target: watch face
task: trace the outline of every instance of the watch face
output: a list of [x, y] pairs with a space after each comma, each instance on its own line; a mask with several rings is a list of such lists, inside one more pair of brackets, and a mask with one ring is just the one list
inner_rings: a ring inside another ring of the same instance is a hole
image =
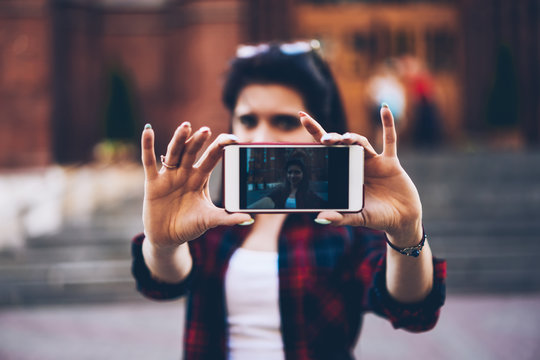
[[418, 257], [422, 248], [422, 247], [420, 244], [419, 246], [406, 248], [401, 250], [400, 252], [405, 255], [414, 257]]
[[400, 253], [401, 254], [408, 256], [417, 257], [419, 256], [424, 246], [426, 239], [427, 241], [427, 236], [424, 231], [423, 237], [421, 241], [418, 245], [401, 249], [392, 244], [386, 237], [386, 240], [387, 244], [393, 249]]

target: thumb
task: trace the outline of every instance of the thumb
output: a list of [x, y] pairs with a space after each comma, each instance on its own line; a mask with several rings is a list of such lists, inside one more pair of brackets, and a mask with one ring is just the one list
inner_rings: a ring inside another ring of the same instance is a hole
[[322, 211], [324, 212], [319, 213], [316, 219], [315, 220], [316, 223], [324, 225], [326, 224], [330, 224], [338, 226], [342, 224], [344, 217], [341, 213], [334, 211]]
[[323, 224], [328, 224], [328, 222], [323, 221], [325, 220], [330, 221], [332, 225], [337, 226], [349, 225], [358, 226], [365, 226], [365, 220], [364, 216], [362, 212], [358, 213], [347, 213], [343, 214], [338, 212], [332, 211], [323, 211], [317, 216], [316, 222]]
[[254, 221], [250, 214], [244, 213], [229, 213], [225, 210], [221, 208], [221, 212], [220, 216], [213, 217], [216, 219], [216, 223], [211, 225], [213, 225], [213, 227], [221, 225], [227, 226], [242, 225], [251, 225]]

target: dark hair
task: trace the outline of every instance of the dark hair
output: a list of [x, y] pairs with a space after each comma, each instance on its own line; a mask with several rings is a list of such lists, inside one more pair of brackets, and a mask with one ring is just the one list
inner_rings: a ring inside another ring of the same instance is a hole
[[239, 93], [247, 86], [253, 84], [278, 84], [290, 87], [301, 94], [308, 111], [326, 130], [341, 133], [345, 132], [347, 127], [344, 110], [338, 90], [328, 65], [315, 50], [294, 54], [289, 54], [282, 52], [280, 43], [271, 43], [265, 50], [248, 57], [237, 57], [232, 60], [223, 90], [222, 99], [225, 105], [231, 113], [234, 111]]
[[297, 166], [301, 169], [302, 173], [302, 178], [301, 182], [297, 186], [300, 191], [305, 191], [309, 189], [310, 175], [308, 170], [304, 162], [301, 158], [295, 157], [287, 160], [284, 168], [286, 181], [285, 182], [287, 190], [290, 191], [290, 184], [287, 178], [287, 173], [290, 166]]
[[287, 161], [284, 168], [286, 171], [290, 166], [295, 165], [301, 168], [303, 172], [304, 170], [305, 172], [305, 167], [304, 163], [301, 159], [297, 158], [292, 158], [288, 160]]

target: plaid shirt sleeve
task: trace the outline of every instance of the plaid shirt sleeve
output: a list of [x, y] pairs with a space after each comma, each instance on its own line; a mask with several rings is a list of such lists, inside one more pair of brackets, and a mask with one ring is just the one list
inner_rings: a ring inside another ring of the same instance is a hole
[[415, 303], [402, 303], [394, 299], [388, 292], [386, 285], [386, 244], [383, 233], [364, 231], [361, 236], [367, 237], [364, 257], [358, 269], [358, 274], [368, 287], [365, 300], [366, 308], [381, 316], [387, 318], [395, 328], [402, 328], [412, 332], [419, 332], [431, 330], [437, 323], [441, 308], [445, 300], [446, 261], [433, 258], [434, 270], [434, 279], [432, 291], [423, 301]]
[[142, 251], [142, 245], [145, 237], [144, 234], [139, 234], [133, 238], [131, 245], [132, 255], [132, 273], [135, 279], [137, 290], [146, 297], [155, 300], [171, 300], [176, 299], [184, 295], [189, 288], [192, 280], [192, 272], [182, 282], [176, 283], [168, 283], [162, 282], [153, 278], [150, 271], [145, 263]]

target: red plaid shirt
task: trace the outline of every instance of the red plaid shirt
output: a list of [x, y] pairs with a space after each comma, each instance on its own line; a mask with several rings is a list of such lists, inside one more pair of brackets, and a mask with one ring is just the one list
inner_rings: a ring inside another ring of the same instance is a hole
[[[286, 359], [302, 360], [306, 359], [353, 359], [352, 351], [356, 343], [364, 312], [369, 311], [388, 318], [394, 327], [416, 332], [430, 330], [435, 324], [445, 297], [446, 262], [434, 259], [435, 272], [433, 290], [424, 301], [414, 304], [402, 304], [391, 298], [386, 289], [385, 278], [385, 260], [386, 248], [384, 234], [366, 228], [338, 227], [318, 225], [313, 222], [314, 216], [309, 214], [289, 215], [282, 229], [278, 244], [279, 298], [282, 336]], [[132, 240], [133, 270], [139, 292], [154, 299], [175, 299], [187, 293], [188, 297], [184, 349], [185, 359], [227, 360], [227, 334], [224, 280], [229, 260], [233, 253], [242, 243], [249, 228], [236, 226], [227, 228], [221, 227], [210, 230], [203, 236], [189, 243], [191, 254], [193, 258], [193, 268], [187, 279], [178, 284], [161, 283], [152, 278], [142, 256], [143, 234]]]

